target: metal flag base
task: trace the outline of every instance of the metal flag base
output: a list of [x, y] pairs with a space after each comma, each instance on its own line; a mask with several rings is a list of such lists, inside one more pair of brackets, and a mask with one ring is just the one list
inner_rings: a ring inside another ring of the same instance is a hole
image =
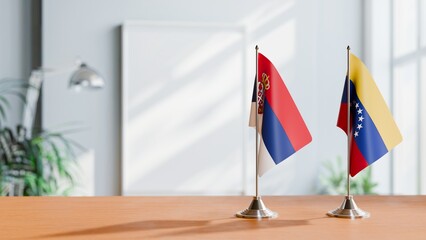
[[339, 206], [341, 207], [334, 210], [328, 212], [327, 215], [331, 217], [348, 218], [354, 219], [355, 218], [367, 218], [371, 215], [369, 213], [364, 211], [357, 207], [352, 195], [348, 195], [350, 196], [345, 196], [345, 198], [341, 206]]
[[263, 202], [260, 197], [253, 197], [253, 199], [249, 207], [246, 209], [237, 213], [236, 214], [237, 217], [244, 218], [259, 218], [257, 219], [264, 218], [275, 218], [279, 215], [275, 212], [274, 212], [267, 208]]

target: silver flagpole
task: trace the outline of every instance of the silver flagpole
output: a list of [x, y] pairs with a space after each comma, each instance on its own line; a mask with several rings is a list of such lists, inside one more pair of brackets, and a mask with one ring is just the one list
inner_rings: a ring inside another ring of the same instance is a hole
[[349, 58], [350, 52], [350, 47], [348, 44], [347, 49], [347, 99], [348, 104], [347, 113], [347, 195], [345, 196], [349, 197], [350, 195], [350, 171], [351, 163], [350, 159], [351, 139], [351, 108], [352, 102], [351, 102], [350, 81], [350, 56]]
[[255, 150], [256, 156], [255, 155], [256, 163], [256, 170], [255, 174], [256, 179], [255, 188], [255, 198], [259, 198], [258, 184], [259, 180], [259, 159], [258, 155], [259, 151], [259, 126], [259, 114], [258, 93], [259, 89], [258, 72], [258, 50], [259, 48], [257, 44], [255, 48], [256, 56], [256, 75], [255, 79], [256, 85], [256, 122], [255, 120], [256, 128], [255, 126], [256, 132], [255, 136], [256, 142], [255, 146], [256, 152]]
[[367, 218], [371, 215], [369, 213], [364, 211], [357, 207], [352, 195], [350, 195], [350, 179], [351, 157], [351, 141], [352, 137], [351, 122], [351, 109], [352, 101], [351, 103], [350, 82], [351, 82], [350, 77], [350, 45], [347, 48], [347, 76], [346, 80], [347, 96], [347, 102], [348, 106], [347, 113], [347, 193], [343, 202], [340, 207], [334, 210], [329, 211], [326, 215], [333, 217], [348, 218], [352, 219], [357, 218]]
[[256, 52], [256, 75], [255, 79], [256, 85], [256, 116], [255, 120], [256, 128], [255, 126], [256, 132], [256, 136], [255, 140], [256, 142], [255, 146], [256, 150], [256, 169], [255, 176], [256, 180], [255, 185], [255, 195], [249, 207], [242, 211], [236, 213], [236, 216], [240, 218], [259, 218], [257, 219], [266, 218], [274, 218], [278, 216], [278, 214], [268, 209], [263, 202], [259, 194], [259, 188], [258, 184], [259, 180], [259, 137], [258, 138], [259, 132], [259, 118], [258, 120], [259, 115], [258, 108], [259, 110], [258, 97], [259, 82], [258, 79], [258, 50], [259, 48], [257, 44], [255, 48]]

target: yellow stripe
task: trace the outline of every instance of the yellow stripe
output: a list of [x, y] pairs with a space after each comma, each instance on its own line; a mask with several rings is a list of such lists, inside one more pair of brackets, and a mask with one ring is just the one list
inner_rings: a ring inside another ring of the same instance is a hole
[[385, 144], [388, 150], [390, 150], [402, 141], [402, 136], [381, 94], [378, 88], [368, 70], [361, 60], [351, 53], [350, 56], [350, 80], [354, 83], [358, 97], [364, 106], [373, 121]]

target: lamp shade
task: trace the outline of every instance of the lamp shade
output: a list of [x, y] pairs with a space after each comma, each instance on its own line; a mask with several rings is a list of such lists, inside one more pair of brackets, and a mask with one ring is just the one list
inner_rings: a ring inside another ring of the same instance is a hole
[[104, 85], [104, 81], [102, 77], [93, 69], [89, 67], [84, 63], [82, 63], [78, 68], [72, 75], [70, 79], [69, 86], [71, 88], [78, 89], [82, 88], [95, 89], [99, 89], [103, 87]]

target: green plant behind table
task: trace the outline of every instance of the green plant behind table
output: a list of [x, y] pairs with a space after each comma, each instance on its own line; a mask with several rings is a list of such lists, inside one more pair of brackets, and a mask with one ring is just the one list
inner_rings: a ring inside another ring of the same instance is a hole
[[2, 80], [0, 83], [0, 195], [23, 195], [27, 196], [56, 195], [68, 195], [73, 188], [75, 181], [74, 175], [72, 171], [77, 166], [73, 149], [81, 146], [64, 136], [68, 131], [54, 132], [46, 131], [42, 131], [31, 136], [27, 136], [25, 127], [18, 125], [15, 131], [4, 126], [4, 121], [7, 117], [6, 110], [10, 110], [9, 96], [16, 97], [26, 103], [24, 91], [32, 86], [17, 80]]
[[[329, 161], [325, 162], [323, 167], [324, 173], [320, 176], [321, 188], [320, 193], [325, 194], [330, 194], [345, 195], [347, 192], [347, 163], [343, 164], [342, 158], [338, 157], [336, 161]], [[372, 178], [372, 168], [368, 167], [354, 177], [350, 179], [351, 194], [363, 195], [372, 194], [376, 194], [375, 189], [379, 183], [374, 182]]]
[[0, 175], [2, 188], [2, 195], [19, 195], [30, 196], [53, 195], [68, 195], [74, 186], [75, 182], [74, 175], [72, 171], [76, 166], [75, 157], [73, 150], [75, 143], [65, 137], [62, 133], [48, 132], [42, 132], [31, 138], [25, 138], [25, 130], [19, 125], [15, 134], [10, 128], [3, 128], [0, 133], [0, 161], [1, 171]]

